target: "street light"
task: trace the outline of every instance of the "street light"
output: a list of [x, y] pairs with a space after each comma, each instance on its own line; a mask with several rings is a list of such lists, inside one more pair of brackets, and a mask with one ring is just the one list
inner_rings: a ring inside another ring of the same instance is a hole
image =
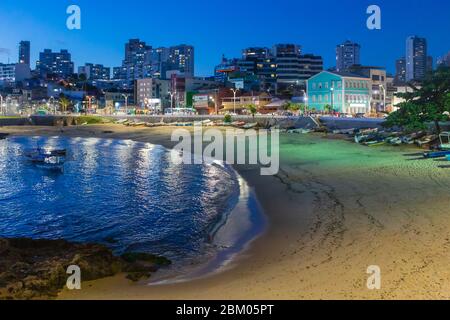
[[334, 109], [334, 87], [331, 87], [331, 102], [332, 112]]
[[383, 90], [383, 111], [386, 111], [386, 90], [384, 86], [384, 85], [381, 84], [380, 86]]
[[125, 112], [127, 116], [128, 114], [128, 99], [130, 95], [131, 94], [122, 94], [122, 95], [125, 99]]
[[234, 114], [236, 114], [236, 93], [240, 90], [238, 89], [229, 89], [233, 92], [234, 96], [234, 101], [233, 99], [234, 103]]
[[55, 99], [52, 95], [49, 99], [49, 105], [51, 100], [52, 102], [50, 106], [53, 106], [54, 111], [54, 115], [56, 115], [57, 109], [56, 111]]
[[173, 98], [176, 94], [176, 92], [168, 91], [170, 92], [168, 92], [171, 98], [171, 115], [173, 115]]

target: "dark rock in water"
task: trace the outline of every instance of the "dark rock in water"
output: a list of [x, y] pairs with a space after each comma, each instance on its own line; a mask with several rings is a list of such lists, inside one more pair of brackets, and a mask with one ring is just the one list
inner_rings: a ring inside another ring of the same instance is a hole
[[121, 272], [129, 272], [128, 278], [133, 281], [138, 281], [144, 277], [149, 278], [151, 273], [157, 271], [160, 267], [169, 265], [170, 261], [164, 258], [140, 253], [129, 253], [121, 257], [114, 256], [110, 250], [104, 246], [96, 244], [87, 244], [71, 243], [64, 240], [35, 240], [20, 238], [22, 239], [0, 239], [0, 299], [42, 299], [56, 297], [59, 291], [64, 287], [69, 276], [66, 272], [69, 266], [74, 265], [80, 267], [82, 281], [89, 281], [112, 276]]

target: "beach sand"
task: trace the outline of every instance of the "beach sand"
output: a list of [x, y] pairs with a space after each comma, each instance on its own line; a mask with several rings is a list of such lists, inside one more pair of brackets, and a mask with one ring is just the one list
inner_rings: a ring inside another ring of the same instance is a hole
[[[254, 190], [268, 219], [268, 230], [251, 244], [250, 248], [241, 254], [230, 269], [208, 277], [184, 283], [156, 286], [133, 285], [121, 275], [89, 283], [84, 283], [81, 291], [63, 291], [59, 299], [411, 299], [450, 299], [450, 193], [450, 168], [445, 168], [446, 162], [431, 160], [420, 160], [420, 150], [410, 147], [383, 147], [369, 148], [345, 141], [330, 139], [318, 134], [302, 135], [282, 134], [281, 139], [281, 171], [276, 177], [261, 176], [258, 168], [236, 166], [237, 170]], [[25, 127], [1, 127], [0, 131], [20, 135], [56, 135], [126, 139], [149, 142], [171, 147], [170, 136], [173, 128], [132, 128], [116, 125], [57, 128]], [[369, 276], [366, 271], [371, 264], [381, 267], [381, 290], [368, 290], [366, 283]]]

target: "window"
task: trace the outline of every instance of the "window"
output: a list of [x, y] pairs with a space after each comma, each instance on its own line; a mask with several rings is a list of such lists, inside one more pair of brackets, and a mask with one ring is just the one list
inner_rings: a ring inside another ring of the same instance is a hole
[[325, 88], [328, 89], [329, 88], [329, 84], [327, 81], [325, 84]]
[[316, 95], [313, 95], [312, 98], [312, 102], [314, 102], [315, 104], [316, 100]]
[[322, 95], [319, 95], [318, 98], [319, 103], [323, 102], [322, 101]]
[[[315, 81], [312, 85], [312, 89], [316, 89], [316, 84]], [[313, 97], [315, 97], [314, 95]]]
[[342, 88], [342, 83], [343, 82], [339, 81], [337, 83], [337, 88], [340, 88], [338, 89]]
[[319, 89], [322, 89], [322, 83], [320, 81], [318, 85]]

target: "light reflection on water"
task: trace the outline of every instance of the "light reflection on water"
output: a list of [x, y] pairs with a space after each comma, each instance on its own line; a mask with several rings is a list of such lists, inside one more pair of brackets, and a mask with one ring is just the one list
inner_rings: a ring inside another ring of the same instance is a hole
[[[139, 142], [90, 138], [24, 137], [16, 137], [0, 141], [0, 237], [23, 237], [56, 239], [63, 238], [71, 241], [104, 243], [119, 254], [125, 251], [140, 251], [163, 255], [176, 261], [181, 261], [204, 255], [214, 249], [208, 240], [210, 232], [221, 216], [236, 205], [239, 194], [239, 183], [232, 169], [211, 165], [174, 165], [170, 160], [170, 152], [162, 147]], [[23, 157], [23, 150], [37, 147], [68, 148], [68, 160], [63, 174], [52, 173], [35, 167]]]

